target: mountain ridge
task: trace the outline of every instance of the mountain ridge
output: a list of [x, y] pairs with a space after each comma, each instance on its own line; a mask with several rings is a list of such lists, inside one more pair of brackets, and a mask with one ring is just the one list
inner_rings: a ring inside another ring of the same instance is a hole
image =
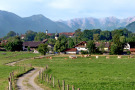
[[66, 31], [71, 32], [72, 30], [73, 29], [67, 26], [67, 25], [56, 22], [53, 21], [40, 14], [36, 15], [33, 15], [29, 17], [21, 17], [13, 13], [4, 11], [0, 11], [0, 32], [1, 30], [0, 37], [6, 36], [5, 35], [10, 31], [15, 31], [16, 33], [20, 33], [24, 34], [27, 30], [32, 30], [36, 32], [45, 32], [46, 28], [49, 32], [50, 33], [55, 33], [57, 29], [58, 32], [68, 32]]
[[129, 24], [135, 21], [135, 16], [122, 19], [119, 19], [113, 16], [109, 17], [101, 18], [88, 17], [84, 18], [77, 18], [63, 21], [63, 20], [58, 21], [54, 21], [48, 18], [41, 14], [34, 15], [27, 17], [21, 17], [11, 12], [3, 11], [0, 10], [0, 32], [1, 30], [0, 37], [1, 37], [5, 36], [9, 31], [15, 31], [17, 33], [23, 34], [28, 30], [32, 30], [36, 32], [45, 32], [46, 28], [49, 32], [50, 33], [55, 33], [56, 31], [61, 32], [73, 32], [79, 28], [83, 30], [86, 29], [95, 29], [108, 30], [112, 30], [120, 28], [126, 28], [133, 32], [135, 32], [134, 27], [133, 26], [131, 30], [129, 26], [128, 26]]
[[135, 16], [122, 19], [119, 19], [113, 16], [113, 17], [98, 18], [89, 17], [85, 18], [77, 18], [65, 21], [60, 21], [62, 22], [69, 26], [69, 27], [74, 29], [76, 30], [77, 28], [84, 29], [82, 30], [87, 29], [98, 29], [107, 30], [111, 30], [116, 29], [121, 27], [125, 27], [129, 24], [135, 21]]

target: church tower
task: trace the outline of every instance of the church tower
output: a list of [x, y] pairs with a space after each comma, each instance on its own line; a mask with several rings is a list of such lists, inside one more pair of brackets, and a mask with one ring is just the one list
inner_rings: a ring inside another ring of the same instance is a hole
[[46, 36], [48, 34], [48, 30], [46, 30]]
[[58, 40], [59, 35], [56, 31], [55, 36], [55, 40]]

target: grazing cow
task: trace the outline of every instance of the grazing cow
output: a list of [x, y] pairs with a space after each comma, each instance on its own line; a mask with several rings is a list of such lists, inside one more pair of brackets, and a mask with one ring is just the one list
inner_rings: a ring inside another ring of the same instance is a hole
[[52, 57], [49, 58], [52, 59]]
[[43, 57], [40, 57], [41, 60]]
[[96, 59], [100, 58], [98, 57], [100, 56], [96, 56]]
[[109, 59], [111, 57], [107, 56], [106, 55], [106, 59]]
[[70, 55], [72, 56], [69, 56], [69, 58], [74, 59], [78, 57], [74, 55]]
[[118, 56], [118, 59], [122, 58], [120, 57], [122, 56]]
[[84, 57], [84, 55], [81, 55], [81, 57]]
[[131, 54], [130, 58], [134, 58], [133, 54], [132, 56]]
[[86, 55], [84, 55], [84, 57], [89, 57]]

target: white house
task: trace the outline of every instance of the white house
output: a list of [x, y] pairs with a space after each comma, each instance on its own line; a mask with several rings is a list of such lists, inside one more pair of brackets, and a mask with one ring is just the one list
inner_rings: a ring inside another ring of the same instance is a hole
[[66, 49], [65, 52], [67, 54], [77, 54], [77, 49], [75, 48], [69, 48], [71, 49]]
[[83, 51], [87, 51], [88, 49], [86, 47], [87, 44], [86, 41], [83, 41], [78, 44], [74, 46], [77, 50], [78, 52]]
[[125, 50], [130, 50], [130, 46], [127, 42], [126, 45], [124, 47]]

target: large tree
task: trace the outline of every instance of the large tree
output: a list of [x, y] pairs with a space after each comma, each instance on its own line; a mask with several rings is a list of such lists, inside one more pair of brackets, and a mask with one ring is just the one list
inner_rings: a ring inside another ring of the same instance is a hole
[[8, 39], [8, 43], [5, 45], [5, 49], [9, 51], [18, 51], [22, 50], [22, 42], [20, 38], [21, 37], [16, 36], [15, 37], [11, 37]]
[[112, 39], [111, 32], [109, 31], [101, 31], [100, 36], [100, 40], [107, 40], [108, 41]]
[[93, 34], [93, 40], [95, 41], [99, 41], [100, 39], [100, 35], [98, 34]]
[[29, 30], [24, 34], [26, 35], [24, 40], [27, 41], [33, 41], [37, 33], [38, 32], [36, 32]]
[[47, 33], [39, 32], [38, 32], [35, 37], [34, 40], [35, 41], [41, 41], [45, 39], [48, 39], [49, 37], [49, 36], [45, 34]]
[[77, 29], [76, 31], [75, 29], [74, 41], [75, 44], [79, 43], [82, 39], [82, 33], [81, 29]]
[[88, 49], [89, 54], [92, 55], [90, 54], [95, 53], [95, 45], [93, 40], [91, 40], [87, 42], [87, 46], [86, 46]]
[[113, 40], [113, 44], [111, 46], [111, 54], [122, 54], [123, 52], [124, 45], [121, 41], [120, 43], [120, 38], [119, 34], [115, 34], [117, 35], [114, 35]]
[[66, 50], [68, 45], [67, 42], [67, 37], [63, 35], [59, 37], [54, 46], [54, 51], [57, 52], [61, 52], [65, 50], [65, 48]]
[[75, 45], [72, 38], [68, 38], [68, 48], [73, 48], [74, 44]]
[[7, 35], [7, 37], [11, 37], [16, 36], [16, 33], [14, 31], [10, 31]]
[[38, 47], [38, 51], [43, 55], [47, 55], [45, 54], [49, 51], [48, 46], [47, 44], [40, 44]]

